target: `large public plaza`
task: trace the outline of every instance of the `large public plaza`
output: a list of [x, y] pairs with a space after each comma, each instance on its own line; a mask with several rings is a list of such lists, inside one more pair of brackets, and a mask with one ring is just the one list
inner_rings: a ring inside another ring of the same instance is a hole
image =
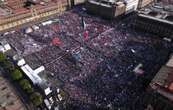
[[[68, 97], [65, 103], [69, 103], [72, 106], [71, 109], [78, 110], [93, 110], [93, 108], [109, 108], [113, 110], [118, 107], [121, 110], [143, 110], [141, 99], [149, 83], [159, 69], [166, 61], [173, 47], [170, 43], [154, 35], [147, 33], [138, 31], [133, 28], [133, 15], [109, 21], [92, 15], [88, 15], [83, 8], [80, 6], [49, 19], [57, 22], [44, 26], [40, 23], [34, 24], [40, 27], [38, 30], [34, 30], [27, 34], [25, 31], [29, 26], [18, 28], [15, 31], [8, 34], [2, 34], [0, 38], [6, 39], [19, 54], [24, 57], [28, 64], [35, 68], [38, 66], [43, 65], [48, 74], [46, 78], [51, 78], [52, 82], [57, 79], [61, 81], [63, 90], [68, 93]], [[142, 74], [136, 74], [133, 70], [139, 64], [144, 65], [140, 68], [143, 70]], [[82, 25], [82, 18], [86, 25], [84, 29]]]

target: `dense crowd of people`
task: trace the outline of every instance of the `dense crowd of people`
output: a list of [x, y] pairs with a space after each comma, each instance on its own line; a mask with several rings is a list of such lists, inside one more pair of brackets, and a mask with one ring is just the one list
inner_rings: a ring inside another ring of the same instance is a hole
[[[46, 71], [50, 71], [50, 73], [54, 73], [54, 78], [58, 78], [64, 82], [64, 89], [69, 95], [69, 99], [67, 102], [73, 104], [75, 109], [88, 110], [86, 109], [94, 110], [88, 105], [94, 105], [103, 108], [108, 108], [114, 110], [133, 110], [136, 100], [140, 99], [142, 93], [144, 93], [149, 81], [151, 80], [160, 66], [165, 62], [172, 47], [172, 45], [161, 39], [149, 34], [137, 32], [129, 27], [130, 21], [120, 21], [114, 24], [100, 18], [88, 15], [83, 11], [77, 12], [78, 8], [63, 13], [62, 15], [56, 17], [57, 21], [52, 24], [44, 26], [38, 24], [41, 28], [28, 34], [24, 33], [23, 29], [16, 30], [16, 32], [5, 36], [8, 42], [22, 55], [27, 57], [27, 60], [33, 61], [31, 56], [33, 55], [46, 67]], [[139, 75], [134, 73], [133, 70], [140, 62], [143, 66], [142, 68], [145, 73]], [[88, 37], [84, 38], [83, 34], [86, 30], [88, 33]], [[55, 37], [58, 44], [56, 44], [51, 42]], [[82, 16], [86, 27], [82, 26]], [[142, 110], [142, 108], [138, 108], [137, 110]]]

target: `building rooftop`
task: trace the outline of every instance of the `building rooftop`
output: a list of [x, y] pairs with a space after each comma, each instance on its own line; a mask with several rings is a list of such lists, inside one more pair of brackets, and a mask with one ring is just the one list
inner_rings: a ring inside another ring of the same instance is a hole
[[[24, 13], [22, 14], [31, 12], [30, 9], [30, 7], [26, 8], [28, 7], [25, 7], [26, 0], [7, 0], [3, 1], [5, 2], [0, 9], [0, 12], [4, 12], [0, 14], [1, 15], [0, 18], [5, 18], [14, 16]], [[57, 2], [61, 2], [64, 0], [58, 1], [60, 0], [48, 0], [48, 2], [45, 2], [42, 0], [41, 1], [35, 4], [34, 4], [32, 8], [34, 8], [38, 10], [44, 9], [50, 7], [50, 6], [54, 6]], [[41, 4], [42, 1], [44, 4]]]
[[171, 100], [172, 102], [173, 100], [173, 95], [171, 95], [173, 92], [173, 56], [171, 56], [169, 60], [164, 67], [163, 65], [162, 67], [158, 72], [152, 81], [150, 85], [152, 88], [165, 97]]
[[146, 7], [141, 9], [141, 10], [138, 11], [138, 15], [146, 18], [155, 20], [156, 21], [167, 23], [173, 25], [173, 5], [167, 5], [160, 3], [155, 3], [157, 4], [152, 4]]

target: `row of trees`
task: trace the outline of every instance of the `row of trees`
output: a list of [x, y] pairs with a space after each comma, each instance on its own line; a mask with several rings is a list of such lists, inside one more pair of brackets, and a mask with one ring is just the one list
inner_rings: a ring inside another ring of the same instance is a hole
[[17, 68], [19, 67], [15, 67], [15, 65], [7, 59], [5, 55], [2, 53], [0, 53], [0, 65], [4, 68], [7, 73], [9, 73], [12, 80], [18, 82], [18, 83], [23, 90], [28, 94], [30, 95], [30, 100], [37, 106], [41, 105], [43, 101], [42, 95], [38, 92], [35, 92], [33, 88], [32, 87], [31, 83], [26, 79], [23, 76], [23, 74], [20, 69]]

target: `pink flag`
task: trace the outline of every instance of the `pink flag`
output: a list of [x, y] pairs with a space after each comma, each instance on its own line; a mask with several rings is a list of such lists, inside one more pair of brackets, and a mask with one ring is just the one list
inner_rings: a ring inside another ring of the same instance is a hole
[[83, 37], [85, 40], [88, 39], [88, 33], [89, 35], [88, 31], [84, 31], [83, 33]]

